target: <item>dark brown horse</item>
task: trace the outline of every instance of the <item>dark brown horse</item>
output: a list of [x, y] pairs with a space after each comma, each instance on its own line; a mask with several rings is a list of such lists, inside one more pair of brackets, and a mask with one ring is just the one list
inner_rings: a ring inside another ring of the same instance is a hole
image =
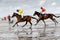
[[[49, 18], [55, 23], [55, 27], [57, 22], [58, 23], [54, 17], [53, 19], [53, 16], [57, 18], [59, 18], [60, 16], [55, 16], [54, 14], [50, 13], [49, 13], [45, 15], [39, 12], [35, 11], [33, 15], [33, 16], [37, 15], [39, 18], [39, 19], [35, 25], [37, 25], [40, 20], [42, 20], [44, 22], [45, 26], [46, 29], [46, 24], [44, 20], [48, 19]], [[45, 30], [45, 29], [44, 28], [44, 30]]]
[[23, 27], [29, 22], [31, 25], [32, 27], [31, 18], [38, 20], [37, 19], [28, 15], [27, 16], [23, 16], [23, 19], [22, 16], [17, 13], [13, 13], [12, 17], [16, 17], [17, 18], [17, 22], [11, 27], [14, 27], [17, 23], [26, 21], [26, 24], [21, 27]]
[[53, 21], [53, 22], [58, 23], [54, 17], [53, 19], [53, 16], [57, 18], [59, 18], [60, 16], [55, 16], [54, 14], [50, 13], [46, 14], [46, 16], [43, 14], [39, 12], [35, 11], [33, 15], [33, 16], [37, 15], [39, 18], [39, 19], [36, 24], [37, 26], [37, 23], [41, 20], [45, 23], [44, 19], [45, 20], [49, 18]]

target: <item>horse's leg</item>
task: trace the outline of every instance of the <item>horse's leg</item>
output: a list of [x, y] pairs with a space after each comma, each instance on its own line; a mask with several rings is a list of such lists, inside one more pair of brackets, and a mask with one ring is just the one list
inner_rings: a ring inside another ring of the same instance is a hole
[[17, 26], [19, 26], [18, 23]]
[[45, 26], [44, 27], [44, 34], [46, 29], [46, 24], [44, 20], [41, 21], [43, 21]]
[[53, 35], [56, 29], [56, 25], [57, 21], [53, 18], [50, 19], [55, 23], [55, 27], [54, 32], [52, 32]]
[[10, 23], [13, 23], [13, 20], [11, 20]]
[[21, 26], [23, 27], [28, 23], [26, 22], [28, 21], [26, 21], [25, 25]]
[[46, 32], [45, 34], [46, 30], [46, 24], [44, 20], [42, 20], [44, 23], [44, 29], [42, 34], [41, 32], [42, 35], [40, 36], [45, 37], [46, 36]]
[[55, 27], [57, 22], [58, 23], [55, 18], [51, 18], [51, 20], [55, 23]]
[[31, 28], [31, 33], [29, 34], [32, 34], [32, 24], [30, 20], [29, 22], [31, 25], [30, 30]]
[[54, 23], [58, 23], [56, 19], [52, 17], [50, 18]]
[[54, 17], [54, 21], [57, 23], [58, 23], [56, 19]]
[[11, 27], [13, 27], [19, 22], [17, 22]]
[[43, 21], [45, 26], [46, 26], [46, 24], [44, 20], [41, 21]]
[[37, 25], [39, 23], [40, 19], [39, 19], [35, 25]]
[[10, 20], [8, 20], [9, 26], [10, 24]]
[[30, 20], [29, 22], [31, 25], [32, 27], [32, 24]]

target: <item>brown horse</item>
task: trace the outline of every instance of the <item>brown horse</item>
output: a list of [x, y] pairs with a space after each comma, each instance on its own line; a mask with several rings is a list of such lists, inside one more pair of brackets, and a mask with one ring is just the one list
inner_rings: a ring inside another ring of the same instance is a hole
[[[35, 25], [37, 25], [40, 20], [42, 20], [44, 22], [45, 26], [46, 29], [46, 24], [44, 20], [48, 19], [49, 18], [55, 23], [55, 27], [57, 22], [58, 23], [54, 17], [53, 19], [53, 16], [57, 18], [59, 18], [60, 16], [55, 16], [54, 14], [50, 13], [49, 13], [45, 15], [39, 12], [35, 11], [33, 15], [33, 16], [37, 15], [39, 18], [39, 19]], [[45, 29], [44, 30], [45, 32]]]
[[59, 18], [60, 16], [55, 16], [54, 14], [50, 13], [46, 14], [46, 16], [43, 14], [36, 11], [35, 11], [33, 15], [33, 16], [37, 15], [39, 18], [39, 19], [36, 24], [36, 26], [41, 19], [45, 24], [45, 21], [43, 21], [49, 18], [53, 21], [53, 22], [58, 23], [54, 17], [53, 19], [53, 16], [57, 18]]
[[16, 17], [17, 18], [17, 22], [11, 27], [14, 27], [17, 23], [26, 21], [26, 24], [21, 27], [23, 27], [29, 22], [31, 25], [32, 27], [31, 18], [32, 18], [37, 20], [38, 21], [37, 19], [28, 15], [27, 16], [23, 16], [23, 19], [22, 16], [17, 13], [13, 13], [12, 17]]

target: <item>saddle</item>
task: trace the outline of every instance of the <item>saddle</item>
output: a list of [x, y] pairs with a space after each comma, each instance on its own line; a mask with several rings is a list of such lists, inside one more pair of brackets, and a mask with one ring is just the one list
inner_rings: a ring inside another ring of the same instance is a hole
[[44, 16], [46, 16], [46, 14], [41, 14]]
[[43, 16], [46, 16], [46, 13], [44, 13], [44, 14], [40, 12]]

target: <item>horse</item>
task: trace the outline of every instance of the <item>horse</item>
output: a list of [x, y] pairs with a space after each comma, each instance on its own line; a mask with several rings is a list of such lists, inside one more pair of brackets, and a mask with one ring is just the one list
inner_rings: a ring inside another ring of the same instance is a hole
[[26, 21], [25, 25], [21, 26], [23, 27], [29, 22], [32, 27], [31, 18], [38, 20], [37, 21], [39, 20], [34, 17], [28, 15], [24, 16], [23, 15], [23, 19], [22, 16], [17, 13], [14, 12], [12, 16], [12, 18], [15, 17], [17, 18], [17, 22], [11, 27], [14, 27], [17, 23], [21, 22], [25, 22]]
[[[60, 16], [57, 16], [51, 13], [49, 13], [45, 15], [40, 12], [35, 11], [33, 15], [33, 16], [37, 15], [39, 19], [38, 20], [36, 24], [34, 25], [37, 25], [41, 19], [44, 23], [46, 29], [46, 24], [44, 20], [48, 19], [49, 18], [55, 23], [55, 27], [57, 22], [58, 23], [54, 17], [53, 19], [53, 16], [57, 18], [59, 18]], [[45, 29], [44, 30], [45, 32]]]
[[8, 18], [9, 26], [12, 22], [13, 24], [13, 20], [11, 20], [11, 16], [9, 15], [8, 14]]

